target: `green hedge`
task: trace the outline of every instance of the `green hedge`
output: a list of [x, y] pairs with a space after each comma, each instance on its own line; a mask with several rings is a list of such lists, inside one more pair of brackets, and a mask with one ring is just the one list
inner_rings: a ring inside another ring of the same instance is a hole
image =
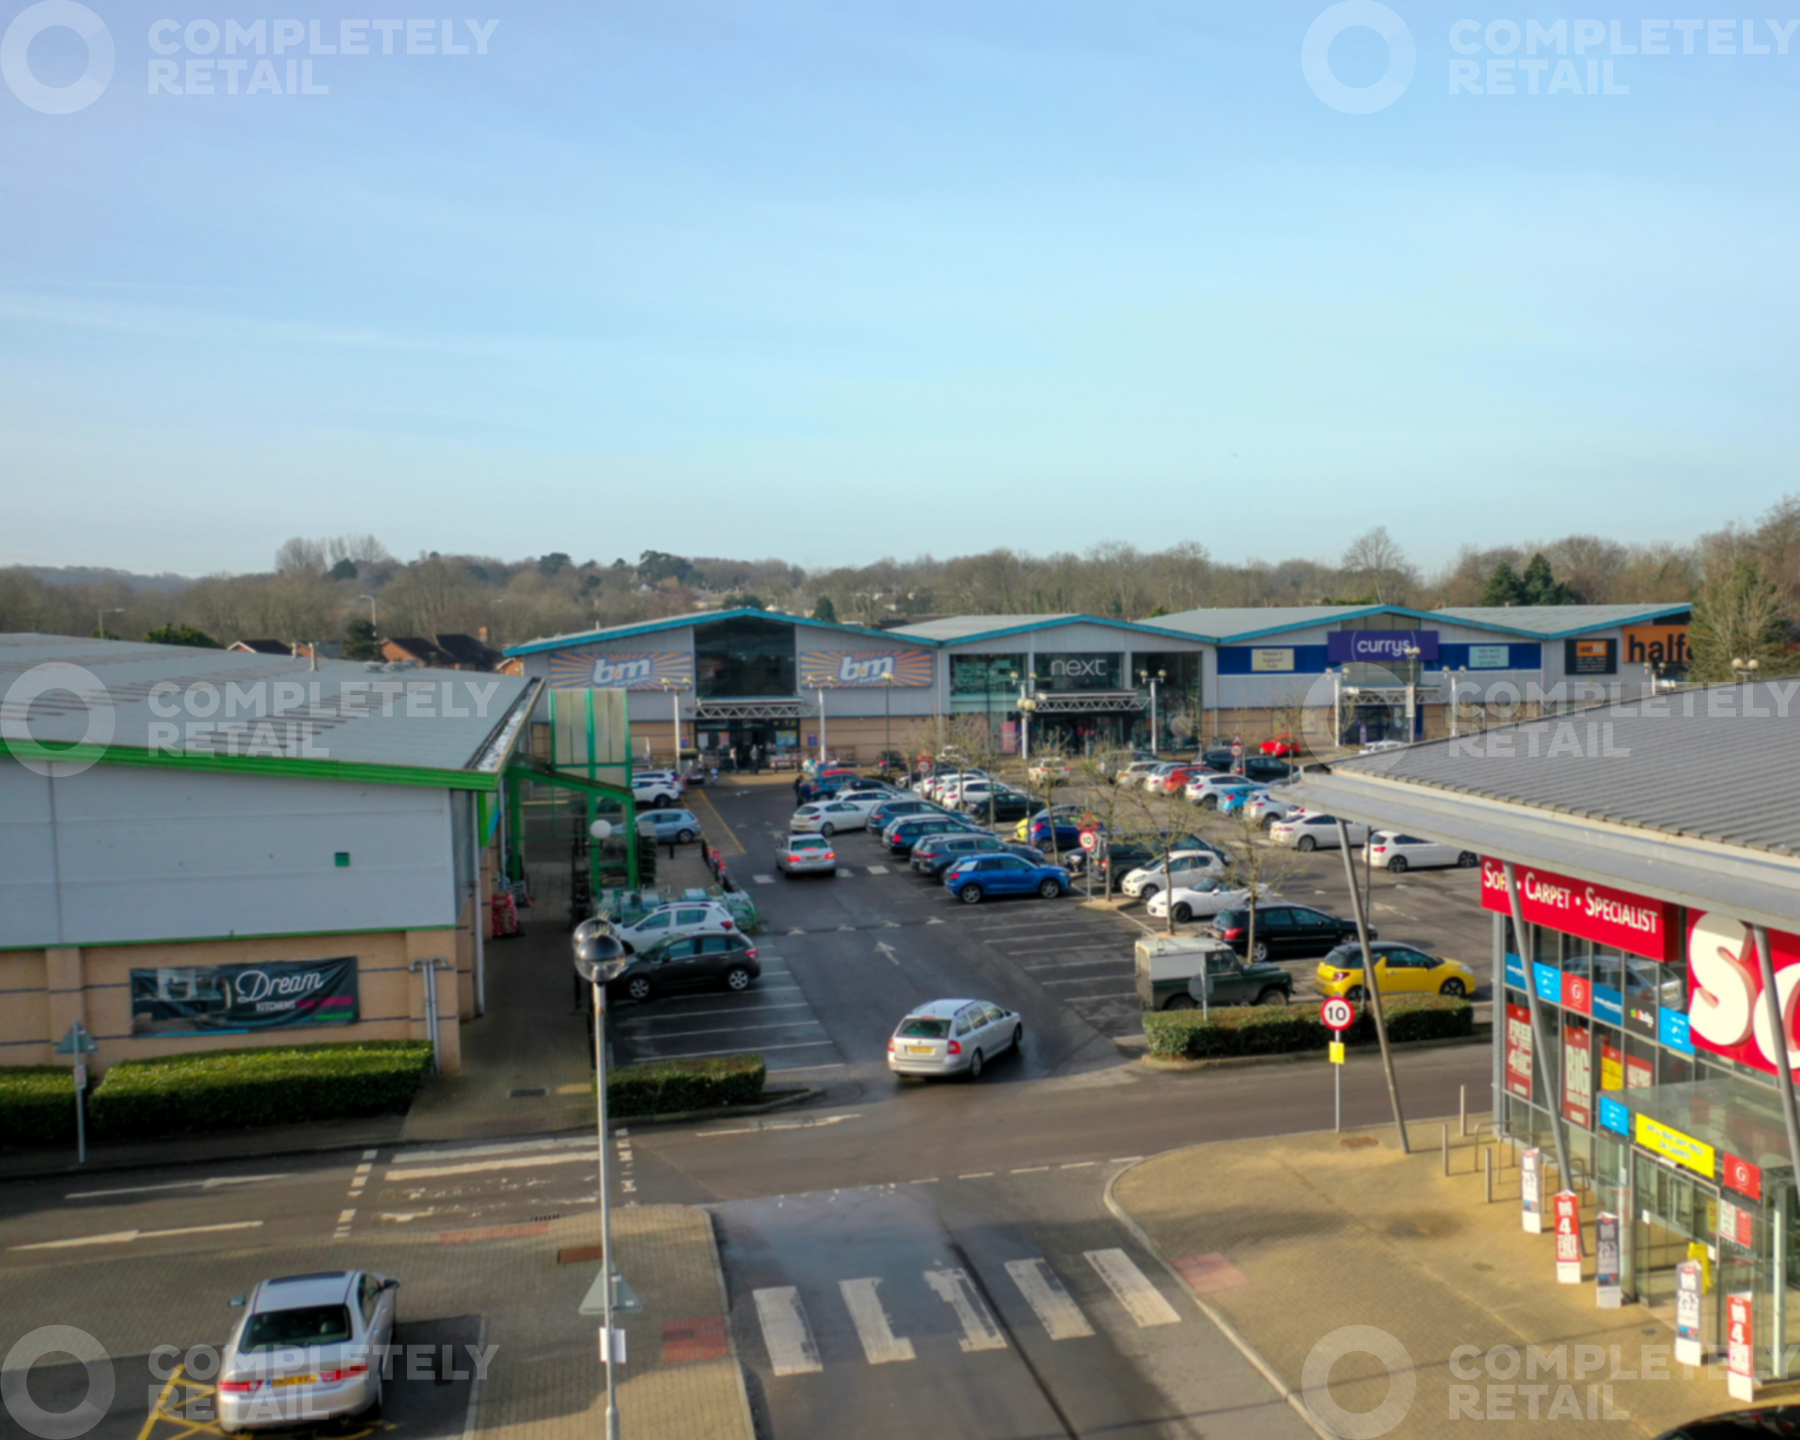
[[[1151, 1055], [1163, 1058], [1199, 1059], [1323, 1050], [1331, 1037], [1309, 1003], [1286, 1006], [1214, 1008], [1206, 1019], [1195, 1010], [1151, 1012], [1143, 1018]], [[1396, 996], [1386, 1001], [1384, 1012], [1390, 1041], [1397, 1043], [1472, 1035], [1474, 1007], [1469, 1000], [1435, 996]], [[1351, 1043], [1374, 1043], [1374, 1025], [1365, 1008], [1344, 1038]]]
[[762, 1098], [767, 1066], [763, 1057], [743, 1055], [693, 1060], [668, 1060], [621, 1067], [608, 1072], [609, 1112], [620, 1118], [675, 1113], [757, 1103]]
[[72, 1069], [67, 1066], [36, 1066], [0, 1069], [0, 1146], [45, 1146], [66, 1143], [74, 1145], [76, 1128]]
[[369, 1041], [187, 1053], [113, 1065], [89, 1100], [95, 1135], [119, 1140], [403, 1113], [432, 1065], [429, 1042]]

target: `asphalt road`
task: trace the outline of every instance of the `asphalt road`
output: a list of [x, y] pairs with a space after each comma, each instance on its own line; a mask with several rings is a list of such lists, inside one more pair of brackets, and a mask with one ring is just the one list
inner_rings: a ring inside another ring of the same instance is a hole
[[[666, 1201], [712, 1206], [723, 1244], [734, 1333], [763, 1431], [774, 1438], [935, 1433], [981, 1436], [1299, 1434], [1293, 1417], [1103, 1209], [1105, 1180], [1135, 1159], [1188, 1143], [1329, 1128], [1333, 1094], [1326, 1066], [1301, 1062], [1176, 1075], [1128, 1063], [1141, 1018], [1129, 993], [1133, 918], [1033, 899], [966, 907], [887, 861], [866, 836], [839, 837], [847, 878], [772, 882], [754, 887], [765, 921], [766, 982], [743, 996], [701, 995], [618, 1009], [613, 1019], [616, 1056], [713, 1052], [741, 1043], [770, 1055], [777, 1082], [821, 1084], [823, 1102], [754, 1119], [634, 1128], [617, 1153], [615, 1204]], [[434, 1236], [451, 1289], [462, 1253], [473, 1263], [482, 1236], [586, 1210], [597, 1199], [591, 1135], [113, 1174], [0, 1184], [0, 1315], [104, 1328], [121, 1299], [94, 1280], [110, 1263], [165, 1278], [226, 1268], [234, 1277], [376, 1261], [397, 1237]], [[949, 994], [989, 997], [1025, 1015], [1026, 1043], [976, 1082], [900, 1084], [885, 1069], [885, 1043], [896, 1019], [921, 1000]], [[1376, 903], [1418, 929], [1399, 938], [1488, 933], [1466, 872], [1375, 880]], [[1397, 1064], [1409, 1116], [1455, 1115], [1461, 1085], [1478, 1109], [1487, 1095], [1489, 1056], [1485, 1046], [1408, 1052]], [[721, 791], [716, 803], [750, 852], [733, 870], [751, 876], [792, 806], [787, 790]], [[1346, 1124], [1380, 1123], [1389, 1113], [1380, 1064], [1359, 1054], [1344, 1073]], [[469, 1312], [529, 1299], [529, 1276], [483, 1281], [508, 1292], [466, 1296]], [[440, 1396], [399, 1403], [424, 1435], [441, 1429]], [[1337, 856], [1307, 861], [1328, 904]]]

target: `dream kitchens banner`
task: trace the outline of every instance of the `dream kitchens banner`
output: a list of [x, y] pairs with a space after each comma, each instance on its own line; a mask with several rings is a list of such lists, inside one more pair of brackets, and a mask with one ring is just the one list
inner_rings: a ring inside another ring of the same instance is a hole
[[359, 1019], [358, 969], [356, 956], [331, 959], [209, 966], [174, 966], [130, 971], [133, 1034], [219, 1033], [351, 1024]]

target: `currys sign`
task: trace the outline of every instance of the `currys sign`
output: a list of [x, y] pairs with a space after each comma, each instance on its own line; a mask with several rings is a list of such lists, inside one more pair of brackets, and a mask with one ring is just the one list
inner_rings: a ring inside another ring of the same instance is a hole
[[1775, 1036], [1763, 995], [1760, 959], [1752, 930], [1742, 922], [1716, 913], [1694, 914], [1688, 931], [1689, 1035], [1694, 1046], [1773, 1074], [1784, 1048], [1789, 1068], [1800, 1074], [1800, 1045], [1796, 1041], [1795, 1014], [1800, 1005], [1800, 937], [1778, 931], [1769, 931], [1782, 1037]]
[[[1661, 962], [1671, 958], [1673, 907], [1663, 902], [1529, 867], [1517, 867], [1523, 920]], [[1482, 907], [1503, 914], [1511, 914], [1502, 862], [1484, 857], [1482, 881]]]
[[1401, 664], [1412, 658], [1426, 663], [1439, 660], [1439, 632], [1432, 630], [1381, 630], [1377, 631], [1333, 631], [1327, 633], [1327, 658], [1330, 663], [1375, 663], [1385, 665]]

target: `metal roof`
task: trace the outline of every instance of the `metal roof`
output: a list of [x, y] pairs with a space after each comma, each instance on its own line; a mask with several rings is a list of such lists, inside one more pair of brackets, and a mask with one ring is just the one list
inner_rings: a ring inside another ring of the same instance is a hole
[[1222, 643], [1368, 615], [1391, 614], [1426, 620], [1436, 619], [1433, 614], [1398, 606], [1378, 605], [1335, 605], [1198, 609], [1157, 617], [1155, 624]]
[[898, 632], [817, 620], [812, 618], [749, 607], [739, 607], [727, 610], [697, 611], [679, 616], [545, 638], [510, 647], [503, 652], [508, 658], [584, 644], [606, 642], [732, 618], [748, 617], [881, 639]]
[[899, 627], [884, 633], [905, 636], [910, 639], [945, 645], [1078, 624], [1089, 624], [1181, 640], [1196, 640], [1204, 638], [1166, 627], [1161, 621], [1133, 621], [1074, 612], [1044, 614], [982, 615], [949, 616], [913, 626]]
[[1664, 616], [1687, 616], [1691, 604], [1663, 604], [1476, 607], [1446, 607], [1433, 612], [1438, 616], [1465, 624], [1513, 629], [1551, 638], [1559, 638], [1597, 629], [1648, 622]]
[[1698, 908], [1725, 908], [1786, 930], [1800, 929], [1800, 679], [1694, 689], [1490, 729], [1483, 734], [1429, 742], [1307, 770], [1296, 784], [1282, 788], [1314, 808], [1675, 901]]
[[[343, 767], [370, 767], [370, 779], [410, 777], [416, 784], [449, 771], [491, 776], [505, 760], [498, 737], [517, 732], [521, 703], [539, 683], [520, 676], [322, 660], [314, 671], [308, 659], [178, 646], [36, 634], [0, 634], [0, 725], [47, 744], [105, 743], [108, 758], [128, 763], [204, 761], [209, 768], [328, 774]], [[43, 666], [79, 667], [61, 672], [62, 685], [43, 686], [58, 673]], [[89, 730], [110, 717], [111, 738]]]

